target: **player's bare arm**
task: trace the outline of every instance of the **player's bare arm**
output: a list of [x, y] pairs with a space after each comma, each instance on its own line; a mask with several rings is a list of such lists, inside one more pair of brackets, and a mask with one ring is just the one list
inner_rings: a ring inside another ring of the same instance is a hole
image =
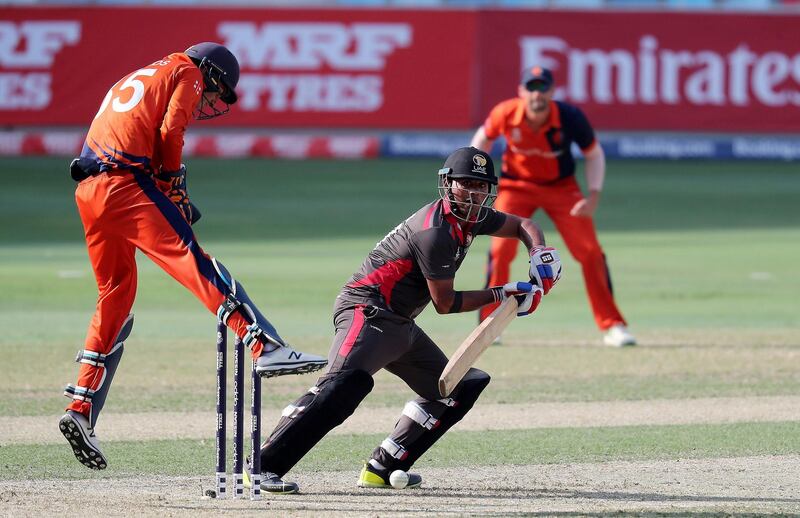
[[439, 314], [466, 312], [477, 310], [487, 304], [502, 301], [513, 296], [518, 296], [520, 310], [516, 313], [520, 316], [532, 313], [539, 304], [543, 291], [537, 285], [526, 282], [512, 282], [504, 285], [481, 290], [459, 291], [454, 290], [454, 279], [426, 279], [434, 306]]
[[470, 146], [474, 147], [488, 153], [491, 150], [494, 140], [489, 138], [486, 134], [483, 125], [477, 129], [471, 141]]
[[595, 142], [593, 146], [584, 152], [585, 164], [585, 171], [589, 193], [588, 196], [578, 201], [572, 208], [570, 212], [571, 216], [584, 217], [592, 217], [598, 207], [603, 186], [605, 174], [605, 156], [602, 148], [598, 142]]
[[504, 224], [492, 235], [497, 237], [512, 238], [516, 237], [522, 241], [528, 249], [530, 257], [530, 279], [533, 284], [543, 289], [546, 295], [560, 278], [561, 274], [561, 264], [558, 252], [553, 248], [546, 246], [543, 232], [539, 226], [531, 220], [508, 214]]
[[540, 226], [531, 220], [510, 214], [506, 214], [506, 221], [492, 236], [507, 238], [518, 238], [527, 248], [529, 253], [533, 253], [536, 249], [546, 247], [545, 238]]
[[454, 288], [454, 279], [426, 279], [431, 296], [432, 302], [438, 314], [442, 314], [473, 311], [485, 305], [496, 301], [491, 289], [464, 291], [456, 291]]

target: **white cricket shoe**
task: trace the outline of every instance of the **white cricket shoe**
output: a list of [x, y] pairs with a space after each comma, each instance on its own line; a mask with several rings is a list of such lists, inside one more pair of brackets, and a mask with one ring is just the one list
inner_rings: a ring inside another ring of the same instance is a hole
[[630, 346], [636, 345], [636, 339], [628, 330], [626, 326], [622, 324], [616, 324], [606, 330], [603, 339], [605, 345], [617, 347]]
[[299, 352], [288, 346], [282, 346], [268, 352], [263, 352], [256, 362], [256, 372], [262, 377], [266, 378], [285, 375], [310, 373], [323, 368], [327, 363], [327, 359], [320, 356]]
[[69, 443], [77, 460], [90, 469], [101, 470], [107, 468], [107, 461], [99, 446], [99, 442], [94, 433], [94, 429], [89, 427], [89, 421], [83, 414], [70, 410], [59, 420], [59, 429]]

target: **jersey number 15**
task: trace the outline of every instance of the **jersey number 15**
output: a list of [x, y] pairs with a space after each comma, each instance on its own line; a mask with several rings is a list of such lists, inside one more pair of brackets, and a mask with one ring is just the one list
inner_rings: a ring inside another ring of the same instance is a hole
[[157, 71], [157, 69], [141, 69], [129, 75], [127, 79], [119, 86], [119, 92], [128, 89], [134, 90], [126, 102], [122, 102], [120, 96], [114, 97], [112, 102], [112, 96], [117, 85], [114, 85], [107, 93], [95, 117], [95, 119], [105, 111], [109, 104], [111, 104], [113, 111], [120, 113], [128, 112], [136, 106], [142, 99], [144, 95], [144, 84], [136, 77], [141, 76], [145, 76], [152, 77]]

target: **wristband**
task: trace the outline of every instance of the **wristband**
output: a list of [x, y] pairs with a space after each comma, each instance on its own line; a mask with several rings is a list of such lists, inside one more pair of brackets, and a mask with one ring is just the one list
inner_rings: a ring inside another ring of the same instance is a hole
[[449, 309], [448, 313], [459, 313], [462, 307], [463, 299], [462, 293], [460, 291], [456, 291], [454, 294], [453, 302], [450, 309]]

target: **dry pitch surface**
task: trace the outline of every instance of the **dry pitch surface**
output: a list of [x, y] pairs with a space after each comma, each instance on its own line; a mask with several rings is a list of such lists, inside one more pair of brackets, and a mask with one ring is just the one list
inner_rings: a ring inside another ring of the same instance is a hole
[[[260, 502], [203, 499], [201, 494], [214, 483], [211, 476], [157, 477], [70, 481], [5, 481], [0, 492], [0, 505], [4, 516], [34, 516], [74, 514], [76, 510], [104, 509], [104, 515], [214, 516], [222, 514], [261, 514], [266, 510], [285, 516], [388, 516], [496, 515], [505, 516], [540, 515], [632, 514], [683, 515], [688, 513], [739, 514], [743, 513], [800, 515], [800, 455], [754, 457], [506, 466], [472, 466], [424, 469], [424, 487], [413, 490], [365, 490], [354, 487], [358, 471], [303, 473], [290, 477], [301, 484], [302, 495], [267, 496]], [[655, 418], [690, 423], [709, 423], [760, 420], [792, 420], [800, 416], [800, 397], [774, 397], [770, 398], [734, 398], [616, 403], [544, 404], [511, 412], [502, 405], [476, 406], [475, 413], [461, 425], [469, 429], [498, 429], [499, 415], [538, 415], [534, 422], [507, 421], [509, 428], [524, 426], [607, 426], [609, 415], [620, 415], [626, 425], [645, 423]], [[50, 418], [37, 418], [42, 429], [28, 428], [39, 440], [47, 441]], [[114, 415], [105, 415], [112, 435]], [[176, 416], [163, 415], [164, 427]], [[7, 422], [5, 417], [1, 425], [24, 424]], [[28, 442], [20, 436], [12, 442]]]
[[13, 482], [4, 487], [0, 500], [7, 516], [73, 515], [80, 509], [104, 509], [103, 516], [157, 515], [162, 516], [215, 516], [220, 514], [257, 515], [267, 510], [285, 516], [413, 516], [478, 515], [518, 516], [530, 515], [648, 513], [683, 515], [694, 512], [711, 512], [723, 515], [744, 513], [800, 515], [800, 456], [771, 456], [748, 458], [493, 467], [465, 467], [458, 469], [427, 469], [425, 487], [412, 490], [361, 490], [354, 487], [356, 472], [324, 472], [296, 476], [304, 494], [267, 497], [259, 502], [201, 499], [201, 487], [211, 485], [211, 477], [143, 478], [103, 481], [48, 481], [36, 484]]

